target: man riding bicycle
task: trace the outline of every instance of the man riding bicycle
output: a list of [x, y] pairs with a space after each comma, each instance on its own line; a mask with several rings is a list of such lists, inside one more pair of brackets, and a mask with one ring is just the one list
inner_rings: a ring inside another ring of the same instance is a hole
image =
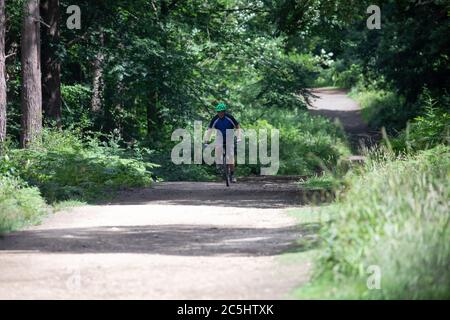
[[232, 131], [228, 131], [228, 135], [235, 130], [235, 129], [239, 131], [237, 137], [239, 142], [240, 138], [240, 125], [238, 121], [230, 114], [226, 112], [227, 106], [223, 103], [219, 103], [215, 108], [217, 114], [211, 121], [208, 127], [208, 130], [205, 139], [205, 143], [209, 143], [213, 129], [216, 129], [221, 135], [222, 140], [220, 137], [216, 137], [216, 154], [222, 154], [223, 151], [225, 151], [227, 156], [227, 162], [230, 166], [231, 176], [231, 182], [235, 183], [237, 182], [234, 173], [235, 166], [234, 161], [234, 144], [227, 146], [227, 130], [234, 130]]

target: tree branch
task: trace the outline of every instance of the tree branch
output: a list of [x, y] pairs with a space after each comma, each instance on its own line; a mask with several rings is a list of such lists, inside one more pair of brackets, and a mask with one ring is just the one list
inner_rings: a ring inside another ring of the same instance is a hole
[[5, 60], [11, 57], [16, 55], [17, 53], [18, 52], [15, 52], [11, 53], [5, 56]]
[[266, 9], [262, 9], [247, 7], [243, 7], [245, 8], [226, 9], [216, 10], [216, 12], [237, 12], [244, 11], [259, 12], [270, 12], [270, 10]]
[[88, 35], [89, 31], [86, 31], [85, 33], [78, 37], [71, 40], [72, 41], [67, 42], [65, 46], [66, 48], [66, 49], [71, 47], [72, 45], [81, 40], [85, 40], [86, 36]]
[[47, 27], [47, 28], [51, 28], [51, 26], [46, 23], [41, 19], [34, 19], [34, 18], [32, 19], [36, 22], [38, 22], [43, 25]]

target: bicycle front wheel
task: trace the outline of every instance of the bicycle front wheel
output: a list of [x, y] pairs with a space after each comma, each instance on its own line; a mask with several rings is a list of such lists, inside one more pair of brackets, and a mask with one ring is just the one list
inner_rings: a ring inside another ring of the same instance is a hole
[[229, 188], [231, 181], [231, 174], [230, 167], [229, 165], [225, 165], [225, 169], [224, 171], [225, 175], [224, 176], [227, 188], [228, 186]]

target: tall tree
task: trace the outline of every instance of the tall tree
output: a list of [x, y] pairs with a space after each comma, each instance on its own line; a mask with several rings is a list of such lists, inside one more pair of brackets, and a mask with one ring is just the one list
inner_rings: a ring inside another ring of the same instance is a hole
[[42, 101], [41, 78], [40, 55], [40, 19], [39, 0], [26, 0], [24, 3], [24, 11], [22, 27], [21, 51], [22, 57], [22, 122], [21, 120], [22, 129], [20, 142], [22, 147], [28, 147], [36, 138], [40, 133], [42, 129]]
[[43, 28], [42, 37], [42, 46], [41, 44], [42, 54], [41, 60], [42, 66], [42, 91], [43, 107], [45, 115], [48, 119], [54, 120], [59, 128], [61, 127], [61, 64], [57, 54], [60, 37], [59, 23], [60, 11], [60, 0], [41, 0], [40, 11], [42, 19], [46, 25], [46, 28]]
[[7, 102], [6, 97], [7, 89], [6, 91], [5, 68], [5, 31], [6, 27], [5, 4], [5, 0], [0, 0], [0, 143], [4, 142], [6, 135], [6, 104]]
[[92, 88], [91, 109], [93, 112], [97, 112], [101, 111], [102, 105], [102, 96], [104, 84], [103, 81], [103, 65], [105, 57], [103, 52], [104, 40], [104, 36], [101, 30], [99, 36], [101, 46], [98, 51], [95, 55], [93, 63], [93, 73]]

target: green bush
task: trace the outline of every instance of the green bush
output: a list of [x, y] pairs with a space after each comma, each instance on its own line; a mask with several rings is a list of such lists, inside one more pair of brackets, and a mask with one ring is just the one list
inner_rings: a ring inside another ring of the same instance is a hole
[[392, 134], [402, 129], [406, 126], [408, 120], [415, 114], [413, 109], [407, 107], [404, 99], [393, 92], [389, 91], [370, 89], [361, 89], [363, 90], [353, 91], [349, 94], [353, 98], [362, 106], [362, 115], [372, 129], [378, 129], [385, 127], [387, 131]]
[[121, 188], [136, 187], [145, 187], [152, 183], [151, 171], [153, 164], [145, 162], [137, 156], [140, 150], [132, 152], [121, 148], [113, 137], [107, 142], [100, 143], [99, 138], [86, 138], [84, 142], [79, 134], [69, 131], [58, 132], [60, 131], [45, 130], [41, 142], [26, 150], [18, 149], [9, 150], [6, 156], [0, 158], [0, 172], [18, 177], [39, 188], [43, 196], [50, 202], [75, 199], [80, 200], [92, 200], [106, 195]]
[[353, 63], [354, 64], [349, 64], [341, 60], [333, 61], [330, 56], [328, 62], [317, 67], [318, 70], [315, 75], [316, 76], [314, 84], [314, 87], [337, 87], [345, 89], [357, 88], [363, 86], [365, 82], [363, 69], [361, 65]]
[[[345, 286], [346, 297], [359, 298], [405, 299], [450, 298], [450, 272], [448, 266], [450, 259], [449, 225], [450, 221], [449, 199], [450, 195], [450, 166], [449, 147], [440, 146], [433, 149], [421, 152], [417, 155], [394, 159], [382, 153], [374, 154], [367, 164], [363, 176], [355, 176], [351, 189], [334, 205], [325, 209], [333, 218], [323, 229], [322, 237], [325, 248], [316, 266], [315, 282], [321, 287], [327, 278], [331, 287]], [[367, 276], [367, 268], [373, 265], [379, 266], [381, 271], [381, 290], [368, 290], [366, 286]]]
[[332, 86], [333, 84], [332, 78], [334, 70], [333, 66], [334, 62], [332, 59], [334, 53], [327, 53], [323, 50], [320, 55], [306, 54], [301, 54], [297, 55], [298, 61], [308, 72], [305, 75], [305, 83], [307, 87], [314, 88]]
[[416, 117], [398, 137], [391, 142], [395, 150], [402, 151], [414, 151], [432, 148], [440, 144], [449, 144], [450, 140], [450, 97], [442, 97], [438, 100], [430, 96], [426, 91], [418, 102], [426, 107], [422, 115]]
[[155, 152], [151, 157], [151, 161], [161, 165], [153, 170], [153, 173], [162, 179], [166, 181], [212, 181], [220, 178], [213, 166], [202, 165], [192, 164], [183, 164], [177, 165], [172, 162], [171, 157], [171, 149], [166, 149], [161, 151]]
[[317, 175], [310, 177], [306, 179], [301, 179], [299, 182], [299, 186], [304, 190], [319, 190], [336, 191], [341, 187], [343, 183], [339, 177], [334, 176], [330, 174], [325, 174], [323, 175]]
[[[273, 110], [270, 114], [263, 117], [267, 120], [259, 120], [252, 124], [243, 123], [243, 128], [256, 129], [270, 129], [275, 128], [280, 131], [280, 168], [278, 174], [283, 175], [313, 175], [328, 170], [332, 170], [338, 163], [341, 158], [350, 154], [344, 133], [342, 128], [325, 118], [320, 116], [314, 116], [305, 111], [291, 111]], [[257, 166], [248, 166], [251, 172], [259, 174], [259, 165]]]
[[47, 213], [47, 208], [44, 200], [40, 195], [40, 191], [36, 188], [27, 186], [25, 182], [17, 178], [4, 175], [0, 175], [0, 233], [11, 231], [20, 228], [29, 224], [33, 224], [39, 222], [41, 217]]
[[332, 77], [333, 78], [334, 86], [341, 87], [339, 88], [351, 89], [351, 88], [356, 86], [363, 81], [363, 71], [361, 66], [356, 64], [352, 64], [349, 68], [341, 72], [335, 72]]
[[93, 125], [92, 116], [90, 111], [91, 105], [91, 97], [92, 93], [90, 88], [82, 85], [77, 84], [75, 85], [62, 85], [61, 89], [63, 105], [63, 116], [62, 123], [69, 124], [73, 127], [89, 128]]

